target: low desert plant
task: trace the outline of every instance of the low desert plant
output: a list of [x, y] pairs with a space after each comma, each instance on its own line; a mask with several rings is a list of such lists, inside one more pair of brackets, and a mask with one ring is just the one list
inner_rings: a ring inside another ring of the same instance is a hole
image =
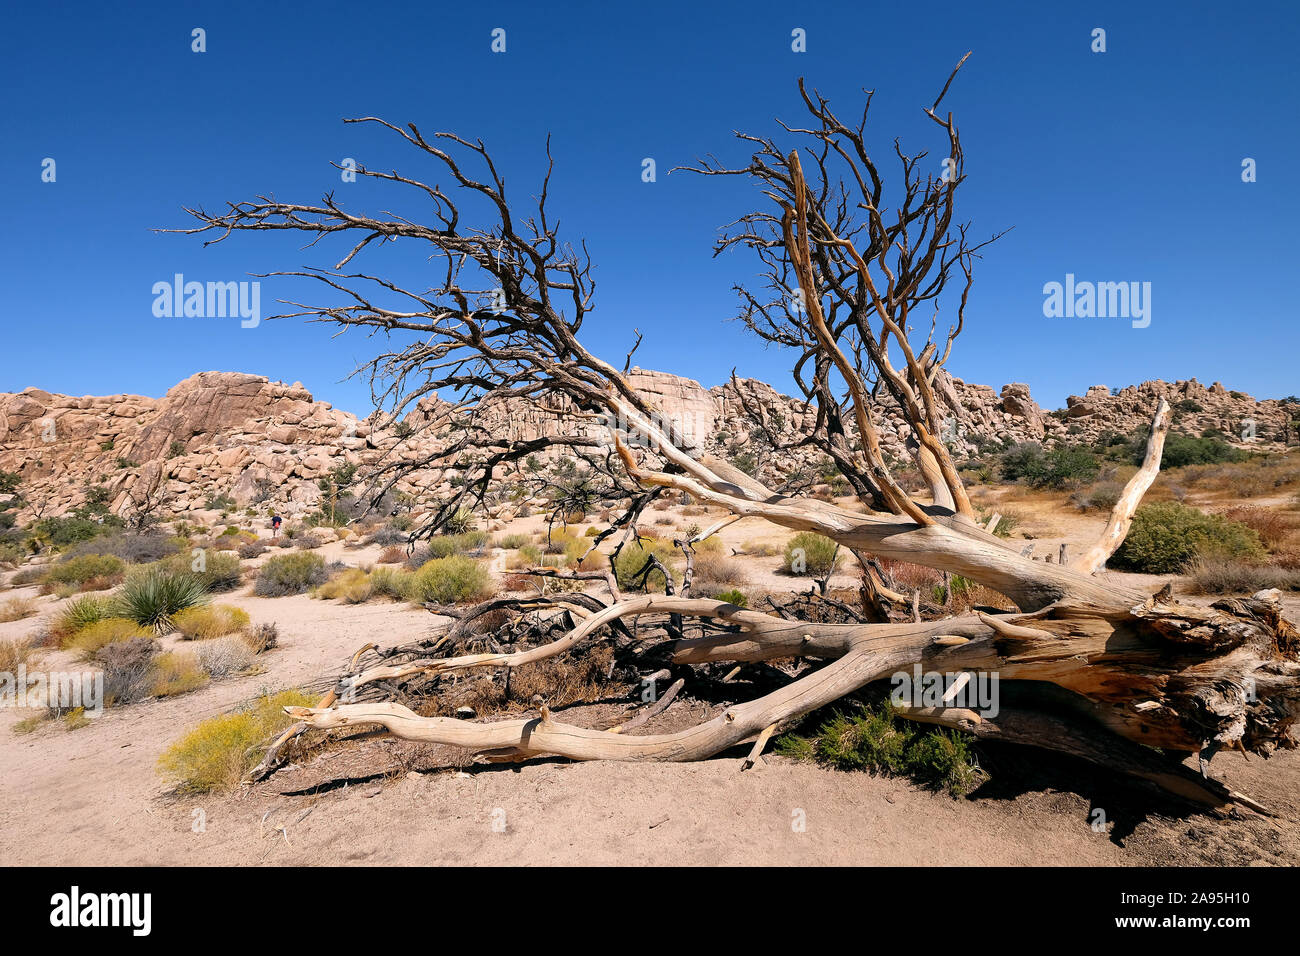
[[121, 582], [125, 572], [125, 563], [117, 556], [98, 554], [83, 554], [75, 557], [70, 557], [50, 566], [42, 580], [42, 593], [53, 593], [60, 585], [73, 585], [78, 590], [106, 590]]
[[0, 640], [0, 673], [15, 673], [20, 665], [28, 663], [33, 658], [34, 650], [30, 640], [22, 638]]
[[798, 759], [812, 760], [841, 770], [865, 770], [873, 773], [909, 776], [930, 787], [958, 796], [968, 793], [986, 779], [986, 775], [978, 766], [967, 735], [948, 730], [918, 727], [898, 718], [886, 701], [875, 708], [863, 706], [857, 713], [837, 713], [823, 723], [810, 738], [793, 733], [779, 738], [774, 748], [776, 752]]
[[96, 654], [96, 660], [103, 668], [105, 702], [110, 705], [128, 704], [151, 696], [154, 680], [154, 661], [159, 652], [158, 640], [151, 638], [137, 638], [131, 640], [108, 644]]
[[406, 592], [407, 599], [415, 603], [453, 604], [485, 599], [491, 594], [491, 578], [484, 565], [477, 561], [457, 554], [428, 561], [411, 576]]
[[641, 573], [652, 554], [672, 573], [672, 566], [670, 562], [674, 556], [671, 546], [663, 542], [645, 540], [629, 542], [620, 549], [614, 563], [614, 570], [619, 586], [624, 589], [633, 589], [642, 587], [648, 591], [665, 591], [664, 574], [657, 569], [650, 570], [642, 582]]
[[1284, 591], [1300, 591], [1300, 570], [1238, 559], [1211, 556], [1196, 558], [1187, 569], [1190, 576], [1190, 589], [1197, 593], [1212, 594], [1253, 594], [1257, 591], [1274, 588]]
[[160, 560], [178, 552], [185, 544], [184, 539], [156, 533], [122, 533], [103, 535], [72, 547], [67, 553], [69, 558], [90, 554], [105, 556], [114, 556], [130, 564], [149, 563]]
[[239, 546], [237, 552], [240, 558], [245, 559], [251, 559], [259, 556], [269, 550], [268, 545], [260, 540], [245, 542]]
[[70, 601], [63, 607], [55, 618], [49, 629], [51, 639], [61, 645], [73, 638], [80, 630], [101, 620], [120, 615], [116, 614], [111, 600], [105, 597], [96, 595], [87, 595]]
[[167, 633], [173, 628], [173, 616], [186, 609], [206, 604], [209, 598], [201, 580], [187, 573], [178, 573], [154, 567], [136, 574], [129, 575], [113, 601], [115, 616], [127, 617], [159, 634]]
[[207, 672], [200, 666], [197, 656], [193, 654], [172, 651], [159, 654], [154, 663], [152, 694], [158, 697], [173, 696], [194, 691], [206, 684], [209, 678]]
[[309, 552], [297, 552], [273, 556], [259, 569], [254, 591], [258, 596], [271, 597], [303, 593], [314, 587], [324, 584], [329, 575], [325, 562], [320, 556]]
[[801, 532], [791, 537], [785, 548], [782, 569], [790, 574], [823, 578], [833, 573], [839, 562], [838, 547], [834, 541], [814, 532]]
[[514, 550], [522, 548], [529, 543], [529, 538], [526, 534], [515, 533], [503, 536], [499, 542], [499, 546], [506, 549]]
[[279, 638], [278, 627], [273, 623], [261, 623], [241, 632], [240, 637], [256, 656], [278, 647]]
[[252, 667], [256, 656], [252, 648], [243, 640], [235, 636], [231, 636], [205, 641], [195, 647], [194, 654], [197, 665], [209, 678], [216, 680], [234, 674], [243, 673]]
[[314, 590], [314, 597], [326, 600], [338, 600], [347, 604], [359, 604], [370, 600], [374, 593], [370, 574], [358, 568], [349, 568], [338, 573]]
[[735, 589], [730, 589], [717, 592], [711, 595], [714, 599], [731, 604], [743, 609], [748, 607], [748, 597], [745, 593]]
[[99, 651], [109, 644], [140, 638], [152, 637], [152, 632], [143, 628], [134, 621], [126, 618], [114, 617], [95, 622], [81, 629], [64, 644], [65, 648], [75, 653], [84, 660], [94, 659]]
[[314, 706], [316, 700], [299, 691], [286, 691], [263, 697], [245, 709], [205, 720], [168, 749], [160, 759], [159, 770], [183, 792], [206, 792], [233, 789], [255, 764], [271, 738], [292, 723], [282, 710], [287, 706]]
[[22, 620], [35, 615], [38, 611], [38, 604], [34, 598], [11, 598], [0, 604], [0, 623]]
[[1137, 510], [1126, 538], [1109, 562], [1111, 568], [1152, 574], [1179, 573], [1197, 557], [1228, 557], [1242, 559], [1262, 559], [1264, 550], [1258, 534], [1250, 528], [1217, 515], [1208, 515], [1194, 508], [1175, 502], [1159, 502], [1141, 506]]
[[231, 634], [246, 628], [250, 622], [248, 612], [230, 605], [213, 604], [189, 608], [174, 615], [173, 620], [174, 627], [183, 640], [206, 640]]

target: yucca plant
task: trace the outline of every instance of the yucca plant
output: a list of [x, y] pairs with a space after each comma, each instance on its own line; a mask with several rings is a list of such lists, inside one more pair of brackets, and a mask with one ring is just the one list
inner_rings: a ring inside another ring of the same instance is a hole
[[202, 581], [188, 574], [170, 572], [158, 569], [152, 569], [146, 572], [128, 577], [115, 599], [116, 615], [133, 620], [142, 627], [151, 628], [155, 633], [164, 634], [173, 629], [173, 615], [188, 608], [206, 604], [209, 598]]

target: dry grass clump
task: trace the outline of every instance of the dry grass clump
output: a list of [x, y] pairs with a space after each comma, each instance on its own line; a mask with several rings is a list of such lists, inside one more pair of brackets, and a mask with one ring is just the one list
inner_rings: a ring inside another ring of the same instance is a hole
[[249, 645], [238, 636], [226, 636], [205, 641], [194, 648], [195, 661], [199, 669], [214, 680], [248, 671], [254, 664], [255, 653]]
[[33, 660], [34, 654], [34, 648], [30, 640], [21, 638], [6, 640], [0, 640], [0, 672], [15, 673], [20, 665], [26, 664]]
[[1203, 556], [1193, 561], [1189, 568], [1189, 587], [1194, 593], [1211, 594], [1252, 594], [1261, 590], [1274, 588], [1284, 591], [1300, 591], [1300, 569], [1281, 567], [1276, 565], [1218, 556]]
[[38, 611], [39, 606], [36, 600], [32, 598], [11, 598], [0, 604], [0, 623], [4, 623], [22, 620], [35, 615]]
[[734, 558], [726, 556], [717, 551], [704, 551], [696, 554], [694, 560], [694, 586], [705, 588], [730, 587], [747, 582], [748, 577], [744, 563]]
[[391, 545], [383, 549], [377, 560], [379, 564], [400, 564], [406, 559], [406, 548], [401, 545]]
[[153, 696], [164, 697], [173, 696], [194, 691], [206, 684], [209, 678], [208, 673], [202, 668], [196, 655], [189, 653], [172, 651], [159, 654], [154, 662], [153, 684], [152, 691]]
[[231, 634], [248, 627], [250, 620], [248, 613], [241, 609], [230, 605], [217, 604], [191, 608], [178, 612], [173, 618], [173, 624], [183, 640], [205, 640]]
[[1271, 549], [1284, 542], [1296, 527], [1295, 519], [1291, 516], [1269, 508], [1253, 505], [1240, 505], [1223, 511], [1222, 516], [1230, 521], [1243, 524], [1257, 532], [1264, 545]]

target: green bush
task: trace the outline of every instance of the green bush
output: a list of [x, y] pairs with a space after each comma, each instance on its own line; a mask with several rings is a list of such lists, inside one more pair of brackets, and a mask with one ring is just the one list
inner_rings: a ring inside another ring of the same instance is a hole
[[415, 603], [453, 604], [484, 599], [491, 594], [491, 579], [487, 570], [480, 562], [458, 555], [452, 555], [427, 561], [410, 577], [406, 598]]
[[[639, 575], [650, 555], [656, 556], [664, 566], [671, 570], [670, 560], [675, 556], [669, 544], [657, 541], [634, 541], [627, 544], [619, 551], [614, 564], [614, 570], [620, 589], [636, 589], [639, 585]], [[662, 573], [657, 570], [652, 570], [647, 574], [643, 588], [648, 591], [664, 591], [666, 582]]]
[[93, 595], [87, 595], [70, 600], [60, 611], [51, 626], [50, 634], [60, 645], [65, 645], [79, 632], [85, 628], [98, 622], [115, 616], [112, 599]]
[[193, 550], [172, 555], [158, 564], [172, 574], [189, 574], [202, 582], [205, 589], [210, 592], [230, 591], [239, 585], [242, 579], [243, 568], [238, 555], [234, 552], [207, 549], [198, 554]]
[[[1166, 438], [1161, 461], [1162, 468], [1174, 468], [1196, 464], [1208, 464], [1243, 461], [1249, 456], [1244, 452], [1214, 437], [1195, 437], [1172, 431]], [[1141, 464], [1145, 456], [1146, 436], [1134, 441], [1132, 459], [1135, 464]]]
[[742, 609], [747, 608], [748, 604], [748, 598], [745, 593], [734, 589], [721, 591], [713, 595], [714, 599], [728, 603]]
[[109, 587], [125, 573], [125, 564], [120, 558], [110, 555], [84, 554], [74, 557], [68, 558], [51, 566], [44, 575], [43, 583], [53, 589], [59, 585], [72, 584], [80, 588], [87, 583], [99, 578]]
[[1095, 479], [1100, 469], [1100, 464], [1093, 450], [1081, 445], [1061, 445], [1046, 452], [1035, 442], [1026, 442], [1014, 445], [1002, 454], [1000, 461], [1000, 469], [1003, 479], [1009, 481], [1022, 480], [1032, 487], [1060, 489]]
[[952, 731], [919, 727], [897, 718], [890, 704], [886, 702], [876, 708], [864, 707], [856, 714], [835, 714], [809, 738], [792, 733], [778, 739], [774, 748], [777, 753], [797, 759], [811, 760], [843, 770], [863, 770], [875, 773], [909, 776], [932, 788], [946, 791], [954, 796], [965, 795], [988, 777], [978, 766], [967, 735]]
[[822, 578], [832, 574], [839, 561], [836, 542], [815, 532], [800, 532], [792, 537], [786, 544], [783, 563], [783, 569], [790, 574]]
[[107, 517], [102, 522], [82, 517], [69, 516], [42, 519], [34, 523], [31, 529], [34, 538], [45, 542], [57, 549], [62, 549], [112, 531], [121, 526], [121, 520], [111, 516]]
[[520, 549], [529, 543], [529, 536], [517, 533], [504, 536], [499, 543], [500, 547], [507, 549]]
[[140, 625], [161, 634], [170, 631], [173, 626], [173, 616], [185, 609], [205, 604], [210, 600], [202, 583], [195, 575], [173, 573], [159, 568], [150, 568], [128, 576], [112, 603], [117, 616], [128, 618]]
[[259, 569], [254, 591], [258, 596], [271, 597], [303, 593], [326, 582], [329, 574], [323, 558], [310, 552], [301, 551], [278, 555], [269, 559]]
[[1265, 552], [1257, 532], [1248, 527], [1176, 502], [1161, 502], [1141, 506], [1137, 510], [1126, 539], [1108, 563], [1114, 569], [1155, 574], [1180, 573], [1197, 557], [1261, 558]]

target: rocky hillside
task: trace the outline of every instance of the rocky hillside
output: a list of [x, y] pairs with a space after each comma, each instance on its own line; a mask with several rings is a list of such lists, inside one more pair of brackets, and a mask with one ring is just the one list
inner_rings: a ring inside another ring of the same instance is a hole
[[[300, 383], [289, 385], [242, 373], [201, 372], [172, 387], [162, 399], [131, 395], [71, 397], [30, 388], [18, 393], [0, 393], [0, 469], [21, 473], [25, 497], [45, 516], [59, 515], [79, 505], [92, 485], [107, 487], [114, 512], [126, 508], [131, 488], [162, 487], [171, 497], [171, 508], [180, 512], [205, 509], [213, 498], [228, 496], [240, 507], [263, 503], [293, 514], [316, 508], [321, 494], [315, 483], [338, 464], [353, 463], [363, 471], [387, 460], [426, 455], [451, 437], [446, 407], [436, 400], [422, 404], [396, 427], [381, 425], [378, 415], [364, 421], [316, 400]], [[1177, 428], [1195, 435], [1214, 427], [1235, 438], [1252, 420], [1260, 443], [1276, 442], [1290, 417], [1286, 405], [1195, 382], [1148, 382], [1113, 393], [1096, 385], [1055, 413], [1040, 409], [1024, 384], [1008, 384], [1000, 391], [946, 377], [939, 389], [952, 414], [949, 441], [970, 452], [984, 439], [1088, 442], [1109, 431], [1127, 433], [1148, 423], [1157, 398], [1166, 397], [1179, 408]], [[788, 474], [812, 463], [811, 453], [771, 450], [794, 441], [812, 424], [812, 414], [799, 402], [756, 380], [739, 380], [707, 390], [693, 380], [634, 368], [632, 383], [700, 449], [731, 458], [748, 454], [762, 475]], [[518, 439], [554, 433], [562, 427], [559, 402], [553, 411], [503, 407], [492, 412], [499, 433]], [[903, 457], [906, 430], [895, 410], [881, 410], [883, 445], [895, 457]], [[455, 473], [426, 469], [414, 482], [425, 492], [445, 486]]]

